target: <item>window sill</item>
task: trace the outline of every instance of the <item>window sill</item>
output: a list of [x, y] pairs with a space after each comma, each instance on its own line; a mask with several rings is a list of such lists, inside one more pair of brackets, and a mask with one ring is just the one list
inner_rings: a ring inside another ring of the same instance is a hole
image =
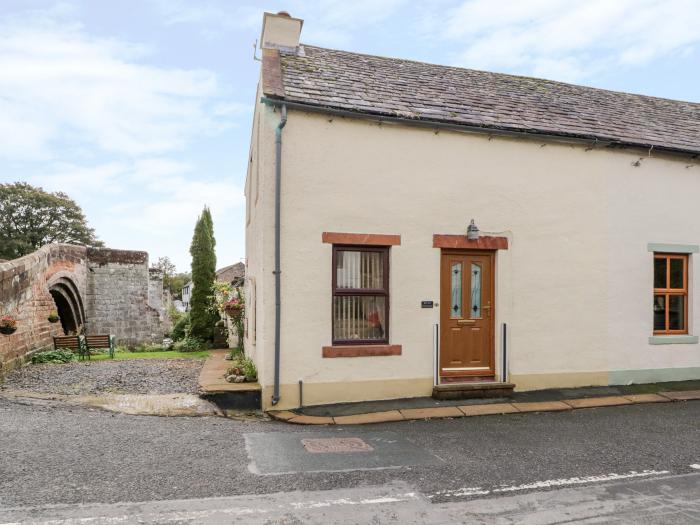
[[328, 358], [357, 357], [392, 356], [401, 355], [403, 346], [399, 345], [381, 344], [383, 345], [352, 345], [324, 346], [322, 349], [322, 358]]
[[658, 335], [649, 337], [649, 345], [685, 344], [698, 344], [699, 340], [699, 336], [687, 335]]

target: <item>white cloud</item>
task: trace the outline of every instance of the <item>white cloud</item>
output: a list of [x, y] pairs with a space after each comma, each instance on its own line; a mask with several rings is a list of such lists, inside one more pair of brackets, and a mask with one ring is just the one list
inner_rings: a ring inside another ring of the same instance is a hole
[[27, 177], [28, 182], [50, 191], [65, 191], [81, 205], [90, 224], [109, 247], [148, 250], [153, 261], [160, 255], [168, 255], [183, 272], [189, 268], [188, 248], [195, 222], [205, 204], [211, 209], [219, 242], [217, 250], [225, 261], [237, 262], [236, 257], [243, 253], [243, 237], [237, 234], [244, 209], [243, 189], [235, 182], [233, 175], [218, 177], [197, 173], [197, 165], [162, 157], [150, 157], [130, 161], [85, 165], [62, 163], [54, 166], [54, 171]]
[[61, 191], [70, 193], [70, 196], [78, 200], [89, 200], [96, 194], [104, 194], [111, 195], [123, 193], [127, 190], [124, 184], [124, 175], [128, 168], [126, 164], [119, 162], [110, 162], [102, 164], [86, 166], [63, 162], [59, 162], [52, 165], [52, 172], [29, 177], [29, 182], [42, 187], [48, 191]]
[[197, 24], [207, 28], [208, 32], [216, 33], [224, 29], [255, 28], [259, 26], [262, 18], [262, 9], [247, 5], [236, 4], [231, 2], [219, 3], [210, 1], [200, 0], [193, 2], [186, 0], [153, 0], [166, 25]]
[[242, 189], [235, 183], [235, 173], [211, 173], [221, 167], [202, 168], [209, 163], [190, 146], [195, 142], [207, 146], [207, 140], [234, 126], [237, 118], [246, 117], [250, 107], [230, 99], [229, 88], [221, 86], [217, 75], [209, 71], [167, 67], [151, 64], [152, 50], [142, 44], [93, 35], [72, 19], [77, 12], [68, 5], [60, 4], [50, 9], [20, 12], [0, 18], [0, 161], [5, 167], [3, 180], [24, 180], [50, 191], [65, 191], [80, 204], [101, 239], [114, 248], [148, 250], [152, 259], [167, 254], [184, 270], [189, 266], [188, 247], [194, 222], [206, 203], [212, 210], [217, 228], [230, 236], [217, 247], [224, 260], [235, 259], [244, 251], [239, 224], [244, 209]]
[[434, 34], [441, 29], [445, 39], [458, 47], [455, 63], [466, 67], [512, 71], [565, 80], [580, 80], [612, 68], [641, 65], [670, 54], [688, 52], [688, 47], [700, 43], [700, 33], [697, 29], [697, 22], [700, 18], [700, 2], [693, 0], [593, 0], [582, 3], [573, 3], [566, 0], [504, 0], [495, 5], [491, 0], [468, 0], [446, 12], [442, 29], [433, 19], [429, 27]]
[[85, 33], [79, 25], [40, 17], [34, 18], [26, 16], [8, 18], [0, 27], [0, 113], [4, 116], [0, 121], [0, 158], [51, 158], [59, 147], [62, 152], [80, 145], [96, 150], [133, 156], [166, 152], [179, 148], [195, 135], [218, 132], [224, 124], [210, 108], [219, 102], [219, 88], [216, 75], [206, 70], [167, 69], [142, 62], [149, 52], [142, 46], [116, 40], [91, 36]]
[[292, 16], [305, 19], [302, 41], [306, 43], [334, 47], [351, 47], [356, 31], [378, 24], [396, 13], [400, 7], [412, 4], [407, 0], [319, 0], [312, 2], [305, 0], [289, 0], [282, 2], [268, 2], [257, 6], [214, 0], [199, 1], [195, 3], [184, 0], [153, 0], [166, 25], [188, 24], [197, 25], [203, 34], [217, 36], [228, 30], [245, 30], [260, 31], [264, 12], [275, 12], [282, 10], [289, 12]]

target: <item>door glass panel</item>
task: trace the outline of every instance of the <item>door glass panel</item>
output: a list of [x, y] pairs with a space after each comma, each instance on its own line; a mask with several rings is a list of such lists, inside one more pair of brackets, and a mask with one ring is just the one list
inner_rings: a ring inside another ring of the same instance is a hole
[[451, 318], [462, 318], [462, 263], [453, 263], [451, 267], [451, 310], [450, 314]]
[[685, 330], [685, 300], [684, 296], [676, 295], [671, 295], [669, 298], [669, 330]]
[[338, 250], [337, 255], [336, 264], [337, 288], [368, 289], [380, 290], [384, 288], [384, 276], [383, 253], [367, 251], [360, 251]]
[[684, 289], [683, 278], [683, 259], [670, 259], [670, 288], [680, 289]]
[[666, 288], [666, 277], [667, 259], [663, 258], [654, 258], [654, 288]]
[[470, 318], [481, 318], [482, 310], [481, 305], [482, 307], [482, 274], [480, 265], [472, 263], [471, 268], [471, 303]]
[[334, 301], [334, 340], [381, 340], [385, 339], [386, 321], [385, 317], [386, 311], [386, 298], [382, 296], [335, 296]]
[[665, 302], [665, 295], [655, 295], [653, 303], [654, 327], [654, 331], [662, 331], [666, 330], [665, 323], [665, 313], [666, 309]]

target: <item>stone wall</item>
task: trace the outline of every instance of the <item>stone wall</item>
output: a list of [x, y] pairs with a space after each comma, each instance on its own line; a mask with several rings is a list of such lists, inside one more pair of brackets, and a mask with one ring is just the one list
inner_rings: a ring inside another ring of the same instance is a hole
[[[11, 335], [0, 334], [0, 378], [10, 369], [24, 362], [34, 352], [52, 349], [53, 337], [82, 331], [87, 334], [110, 334], [115, 336], [118, 344], [133, 345], [144, 342], [161, 342], [165, 333], [171, 330], [164, 300], [162, 274], [157, 271], [149, 271], [147, 252], [89, 248], [62, 244], [50, 244], [25, 257], [0, 263], [0, 316], [10, 315], [17, 319], [19, 329]], [[62, 322], [50, 323], [47, 318], [52, 311], [58, 311]]]
[[172, 324], [167, 313], [171, 300], [169, 294], [165, 292], [163, 282], [164, 276], [163, 272], [156, 268], [149, 268], [148, 297], [148, 304], [155, 309], [159, 314], [161, 325], [164, 332], [170, 332], [172, 328]]
[[[88, 262], [89, 276], [86, 299], [86, 306], [88, 322], [88, 333], [114, 334], [119, 344], [132, 345], [144, 342], [160, 342], [169, 329], [166, 322], [167, 317], [163, 309], [162, 288], [162, 275], [150, 274], [148, 266], [148, 256], [147, 252], [104, 249], [88, 249]], [[155, 292], [160, 287], [160, 296]]]
[[12, 335], [0, 335], [0, 377], [9, 370], [20, 364], [34, 352], [52, 348], [54, 336], [63, 335], [63, 331], [60, 323], [50, 323], [47, 316], [57, 309], [49, 289], [60, 281], [70, 281], [77, 294], [84, 293], [86, 286], [86, 248], [78, 246], [54, 244], [45, 246], [33, 253], [21, 258], [0, 263], [0, 316], [11, 315], [18, 320], [18, 330]]

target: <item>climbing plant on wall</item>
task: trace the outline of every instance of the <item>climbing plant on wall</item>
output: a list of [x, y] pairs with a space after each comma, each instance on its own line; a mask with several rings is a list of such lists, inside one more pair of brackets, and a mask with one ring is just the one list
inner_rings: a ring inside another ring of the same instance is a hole
[[212, 287], [215, 281], [216, 271], [215, 241], [213, 231], [213, 223], [210, 211], [206, 205], [196, 224], [190, 250], [192, 258], [192, 291], [190, 301], [190, 335], [209, 341], [213, 340], [215, 325], [219, 318], [215, 308], [212, 308]]

